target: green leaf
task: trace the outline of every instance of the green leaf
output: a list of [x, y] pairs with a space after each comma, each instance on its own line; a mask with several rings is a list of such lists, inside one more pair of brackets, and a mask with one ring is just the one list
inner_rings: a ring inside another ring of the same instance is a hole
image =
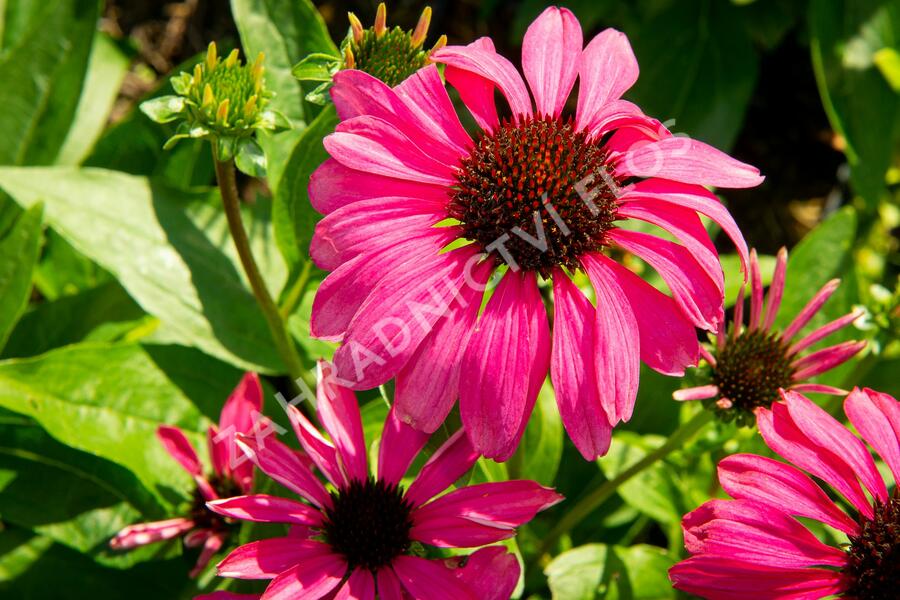
[[238, 151], [235, 157], [235, 164], [239, 170], [248, 175], [259, 178], [265, 177], [266, 173], [266, 157], [260, 145], [252, 138], [240, 140], [238, 147]]
[[562, 455], [563, 443], [563, 428], [553, 389], [546, 380], [539, 394], [532, 414], [526, 427], [523, 437], [515, 454], [508, 465], [511, 478], [534, 480], [548, 487], [553, 485]]
[[39, 254], [41, 239], [42, 206], [38, 204], [22, 214], [10, 230], [0, 240], [0, 350], [2, 350], [10, 333], [27, 306], [32, 286], [32, 276]]
[[[268, 328], [242, 277], [230, 240], [222, 227], [212, 227], [213, 221], [224, 222], [219, 213], [204, 204], [193, 216], [184, 210], [199, 198], [140, 178], [104, 170], [61, 168], [40, 169], [1, 168], [0, 186], [24, 206], [29, 206], [41, 199], [45, 201], [47, 222], [79, 250], [115, 275], [123, 286], [142, 308], [162, 321], [167, 341], [193, 346], [243, 368], [273, 372], [283, 368], [274, 348]], [[284, 279], [271, 281], [273, 261], [262, 254], [263, 273], [270, 276], [270, 289], [278, 289]], [[266, 239], [264, 223], [249, 227], [256, 248]]]
[[[740, 258], [736, 253], [719, 255], [719, 257], [725, 277], [725, 306], [730, 307], [734, 305], [741, 287], [744, 283], [744, 277], [740, 267]], [[770, 255], [758, 255], [760, 269], [761, 279], [764, 286], [768, 286], [771, 282], [774, 270], [775, 262], [775, 257]]]
[[42, 254], [34, 275], [34, 284], [46, 300], [54, 300], [63, 296], [75, 294], [95, 287], [111, 280], [111, 275], [75, 249], [62, 237], [51, 229], [46, 229]]
[[[175, 425], [189, 432], [204, 431], [206, 423], [197, 409], [138, 345], [81, 344], [66, 347], [34, 358], [0, 361], [0, 406], [33, 418], [52, 436], [62, 443], [113, 462], [131, 471], [145, 487], [158, 495], [178, 491], [185, 493], [192, 487], [190, 478], [156, 441], [156, 429], [161, 424]], [[198, 448], [205, 444], [205, 435], [187, 433]]]
[[742, 26], [740, 9], [725, 2], [671, 3], [667, 8], [627, 29], [641, 68], [640, 78], [628, 95], [639, 104], [646, 113], [662, 120], [675, 119], [674, 129], [726, 150], [733, 144], [739, 130], [757, 78], [758, 60], [746, 31]]
[[42, 3], [40, 13], [35, 13], [28, 32], [23, 35], [15, 47], [0, 56], [0, 81], [5, 83], [0, 90], [0, 131], [4, 132], [0, 145], [0, 164], [49, 164], [55, 161], [74, 117], [84, 79], [98, 14], [98, 2], [94, 0], [56, 0]]
[[292, 73], [295, 78], [301, 81], [309, 81], [326, 82], [331, 81], [333, 75], [341, 63], [340, 59], [332, 55], [320, 53], [314, 53], [305, 57], [292, 68]]
[[140, 103], [140, 110], [152, 120], [157, 123], [168, 123], [174, 121], [184, 112], [185, 106], [185, 98], [175, 95], [159, 96]]
[[666, 572], [676, 562], [660, 548], [644, 544], [627, 547], [587, 544], [562, 553], [549, 564], [545, 571], [554, 600], [592, 600], [602, 598], [620, 598], [653, 600], [676, 597]]
[[55, 161], [58, 165], [75, 165], [80, 163], [86, 158], [104, 130], [128, 69], [130, 60], [106, 34], [98, 34], [94, 38], [83, 88], [71, 127]]
[[121, 334], [143, 323], [144, 313], [117, 282], [108, 282], [96, 287], [73, 295], [40, 303], [24, 315], [13, 331], [2, 354], [3, 358], [35, 356], [55, 348], [82, 341], [113, 341]]
[[851, 178], [855, 191], [861, 195], [870, 209], [874, 208], [885, 192], [885, 174], [891, 163], [892, 153], [900, 134], [900, 97], [878, 69], [877, 53], [886, 48], [900, 49], [900, 3], [895, 1], [869, 0], [812, 0], [809, 9], [810, 43], [815, 73], [826, 112], [833, 128], [845, 138], [847, 158], [851, 166]]
[[321, 140], [333, 130], [338, 121], [336, 113], [332, 106], [327, 106], [303, 132], [290, 154], [283, 178], [275, 193], [272, 217], [277, 244], [288, 264], [294, 265], [305, 259], [314, 228], [321, 216], [310, 205], [308, 194], [309, 176], [328, 156]]

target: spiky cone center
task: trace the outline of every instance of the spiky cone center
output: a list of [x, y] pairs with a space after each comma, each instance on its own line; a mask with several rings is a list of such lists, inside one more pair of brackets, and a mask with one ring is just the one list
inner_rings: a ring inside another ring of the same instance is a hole
[[850, 583], [842, 596], [859, 600], [890, 600], [898, 597], [900, 589], [900, 489], [895, 488], [893, 495], [884, 503], [878, 500], [874, 501], [874, 519], [861, 518], [859, 535], [850, 537], [850, 545], [847, 551], [849, 560], [842, 571]]
[[707, 407], [714, 409], [726, 422], [737, 418], [742, 425], [754, 422], [753, 410], [760, 407], [769, 408], [779, 397], [779, 388], [789, 388], [795, 371], [789, 352], [789, 345], [784, 342], [779, 332], [772, 332], [758, 329], [753, 331], [746, 331], [736, 337], [729, 337], [723, 349], [715, 356], [716, 366], [712, 368], [712, 378], [719, 391], [719, 398], [706, 401]]
[[[233, 523], [224, 517], [210, 510], [206, 505], [207, 500], [197, 488], [193, 495], [190, 513], [190, 517], [193, 521], [196, 529], [207, 529], [215, 531], [226, 531], [232, 527]], [[230, 498], [245, 493], [232, 478], [215, 476], [209, 479], [209, 483], [219, 498]]]
[[250, 135], [261, 120], [272, 93], [265, 88], [262, 54], [253, 64], [245, 64], [237, 57], [237, 50], [224, 59], [215, 55], [215, 49], [211, 48], [205, 61], [197, 65], [191, 75], [188, 89], [186, 94], [194, 121], [212, 131], [233, 136]]
[[354, 480], [347, 486], [332, 494], [333, 505], [324, 511], [326, 517], [323, 527], [324, 538], [333, 550], [344, 557], [351, 569], [363, 568], [375, 571], [390, 564], [395, 558], [408, 551], [412, 543], [410, 538], [412, 505], [404, 497], [402, 487], [370, 478], [365, 481]]
[[380, 35], [371, 27], [362, 31], [361, 38], [357, 41], [351, 35], [346, 42], [345, 55], [349, 64], [345, 67], [362, 70], [392, 87], [396, 86], [427, 64], [428, 52], [422, 48], [421, 43], [417, 44], [413, 41], [413, 32], [404, 30], [396, 26]]
[[608, 154], [583, 131], [576, 131], [573, 120], [541, 116], [504, 120], [494, 132], [482, 134], [469, 155], [464, 158], [457, 173], [457, 182], [449, 206], [450, 216], [460, 221], [466, 238], [482, 246], [485, 252], [498, 256], [497, 241], [503, 239], [503, 246], [519, 267], [548, 277], [554, 267], [561, 266], [573, 270], [579, 268], [579, 258], [587, 253], [599, 251], [606, 245], [606, 235], [617, 218], [617, 182], [608, 163]]

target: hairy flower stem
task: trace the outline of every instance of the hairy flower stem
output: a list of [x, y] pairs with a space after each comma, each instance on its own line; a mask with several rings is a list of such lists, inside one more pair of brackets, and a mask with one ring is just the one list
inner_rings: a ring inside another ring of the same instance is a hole
[[663, 445], [648, 454], [643, 458], [582, 498], [572, 508], [566, 512], [553, 529], [545, 536], [541, 545], [531, 562], [536, 562], [550, 550], [562, 534], [571, 530], [613, 495], [619, 487], [644, 470], [648, 468], [678, 449], [713, 419], [713, 413], [703, 410], [672, 433]]
[[214, 160], [218, 185], [220, 190], [231, 236], [256, 300], [266, 319], [278, 352], [282, 359], [292, 380], [302, 379], [311, 389], [315, 389], [316, 383], [309, 372], [304, 368], [277, 306], [268, 290], [253, 256], [242, 220], [235, 176], [234, 160], [219, 161], [214, 149]]

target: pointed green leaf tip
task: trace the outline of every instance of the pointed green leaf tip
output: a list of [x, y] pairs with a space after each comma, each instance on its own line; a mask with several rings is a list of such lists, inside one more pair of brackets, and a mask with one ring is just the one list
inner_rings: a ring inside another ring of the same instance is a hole
[[266, 176], [266, 157], [260, 145], [253, 139], [248, 138], [240, 141], [238, 145], [238, 150], [235, 159], [235, 164], [239, 170], [251, 176], [259, 178]]
[[169, 95], [156, 98], [143, 102], [140, 106], [141, 111], [152, 120], [158, 123], [169, 123], [181, 117], [185, 109], [185, 99], [179, 96], [173, 95]]

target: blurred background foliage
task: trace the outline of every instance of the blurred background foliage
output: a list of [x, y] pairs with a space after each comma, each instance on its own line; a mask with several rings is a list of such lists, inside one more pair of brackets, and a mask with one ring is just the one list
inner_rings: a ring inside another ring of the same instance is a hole
[[[175, 543], [121, 555], [107, 551], [107, 539], [126, 523], [175, 514], [191, 485], [156, 444], [153, 432], [159, 423], [175, 424], [200, 436], [245, 368], [266, 373], [267, 413], [277, 415], [274, 391], [288, 391], [282, 367], [237, 262], [220, 210], [208, 149], [198, 140], [161, 151], [169, 132], [135, 109], [142, 100], [170, 92], [167, 75], [191, 65], [209, 42], [267, 54], [269, 85], [277, 91], [276, 106], [293, 120], [294, 130], [264, 140], [270, 168], [267, 181], [241, 180], [246, 222], [267, 282], [279, 298], [308, 365], [333, 349], [308, 337], [309, 303], [322, 274], [308, 264], [304, 252], [317, 217], [306, 200], [306, 179], [324, 157], [320, 139], [334, 127], [334, 114], [309, 103], [289, 68], [309, 52], [334, 53], [347, 31], [348, 9], [370, 25], [377, 2], [286, 0], [45, 0], [0, 0], [0, 242], [0, 596], [12, 598], [186, 598], [218, 584], [210, 571], [193, 583], [184, 576], [195, 558]], [[782, 244], [792, 250], [782, 315], [791, 316], [825, 281], [838, 276], [845, 282], [812, 327], [862, 305], [868, 316], [841, 336], [869, 339], [865, 354], [820, 380], [835, 386], [869, 385], [900, 396], [900, 348], [897, 340], [900, 207], [900, 0], [574, 0], [562, 3], [576, 12], [588, 36], [610, 25], [628, 33], [641, 66], [641, 80], [627, 96], [673, 129], [707, 141], [760, 168], [767, 178], [762, 187], [722, 194], [749, 242], [764, 255], [764, 266]], [[714, 461], [729, 452], [765, 450], [752, 430], [717, 425], [632, 481], [553, 548], [553, 559], [534, 552], [566, 506], [653, 450], [695, 409], [670, 400], [680, 381], [643, 370], [635, 418], [617, 434], [609, 457], [586, 464], [564, 437], [549, 385], [543, 392], [519, 453], [508, 464], [481, 463], [471, 478], [528, 477], [559, 488], [569, 499], [522, 530], [517, 549], [529, 567], [521, 591], [526, 598], [673, 598], [665, 572], [681, 555], [680, 516], [716, 492]], [[545, 2], [435, 1], [429, 45], [445, 32], [452, 45], [491, 35], [501, 53], [517, 60], [523, 32]], [[384, 416], [383, 389], [361, 395], [369, 440]], [[412, 28], [424, 3], [405, 0], [389, 3], [388, 23]], [[739, 279], [737, 262], [725, 239], [718, 239], [729, 284], [728, 305], [734, 304]]]

